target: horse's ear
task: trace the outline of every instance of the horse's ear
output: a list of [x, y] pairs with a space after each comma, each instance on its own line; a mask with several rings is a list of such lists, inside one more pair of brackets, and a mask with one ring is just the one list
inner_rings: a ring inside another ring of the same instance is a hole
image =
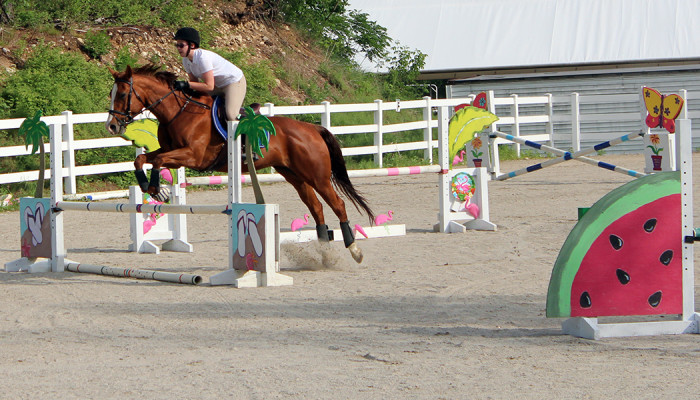
[[127, 78], [131, 77], [133, 72], [131, 66], [129, 65], [128, 64], [124, 74], [125, 76], [125, 78]]
[[108, 67], [108, 70], [112, 76], [116, 78], [118, 76], [119, 72], [115, 70], [114, 70], [110, 67]]

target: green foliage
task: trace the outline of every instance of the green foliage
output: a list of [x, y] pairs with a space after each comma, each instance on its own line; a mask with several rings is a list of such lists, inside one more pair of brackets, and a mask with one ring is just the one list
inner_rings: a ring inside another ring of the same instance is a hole
[[94, 32], [87, 32], [85, 36], [84, 48], [89, 56], [96, 59], [100, 59], [104, 55], [108, 53], [112, 48], [109, 36], [103, 31], [98, 31]]
[[425, 59], [426, 55], [418, 50], [411, 50], [406, 47], [392, 47], [392, 54], [384, 64], [388, 68], [388, 72], [384, 78], [384, 83], [383, 94], [385, 98], [398, 98], [402, 96], [409, 95], [409, 97], [417, 97], [418, 89], [407, 85], [415, 83], [418, 76], [425, 63]]
[[370, 61], [378, 60], [384, 57], [391, 41], [384, 27], [368, 19], [368, 14], [353, 10], [348, 10], [349, 0], [287, 0], [274, 2], [272, 8], [275, 14], [285, 21], [298, 27], [300, 31], [305, 32], [311, 37], [315, 39], [336, 58], [349, 60], [359, 52], [365, 54]]
[[56, 0], [52, 1], [38, 0], [13, 0], [11, 15], [8, 15], [11, 24], [18, 27], [36, 28], [41, 25], [58, 22], [65, 27], [72, 24], [81, 23], [108, 22], [117, 25], [144, 25], [173, 27], [187, 24], [192, 26], [192, 22], [203, 11], [188, 0], [172, 0], [168, 1], [156, 0]]
[[65, 110], [71, 110], [75, 113], [87, 113], [104, 111], [108, 104], [107, 94], [110, 86], [108, 72], [104, 69], [87, 62], [78, 54], [64, 53], [40, 44], [22, 68], [8, 77], [0, 91], [0, 103], [5, 103], [0, 118], [27, 117], [38, 109], [43, 110], [45, 115], [56, 115]]
[[114, 69], [118, 71], [124, 71], [127, 66], [136, 66], [138, 59], [131, 50], [131, 45], [126, 45], [128, 46], [124, 46], [118, 50], [113, 63], [114, 65]]

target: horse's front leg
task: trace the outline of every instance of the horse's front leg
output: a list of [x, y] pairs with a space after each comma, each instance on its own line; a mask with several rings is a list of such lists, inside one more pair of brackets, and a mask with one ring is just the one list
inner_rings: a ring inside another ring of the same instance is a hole
[[159, 188], [159, 179], [157, 179], [155, 185], [154, 185], [154, 175], [159, 178], [159, 172], [160, 168], [153, 167], [151, 174], [151, 180], [149, 182], [143, 169], [144, 164], [148, 163], [153, 164], [156, 157], [162, 153], [161, 148], [152, 152], [138, 155], [134, 161], [135, 171], [135, 175], [140, 188], [145, 193], [150, 193], [149, 188], [155, 186], [155, 190], [153, 194], [157, 193]]
[[[152, 164], [153, 168], [151, 174], [151, 178], [147, 185], [147, 192], [153, 196], [159, 195], [160, 171], [161, 168], [175, 168], [186, 167], [198, 170], [203, 170], [210, 166], [211, 160], [204, 158], [205, 151], [194, 150], [188, 147], [167, 151], [156, 151], [146, 154], [148, 162]], [[151, 159], [150, 155], [154, 155]]]

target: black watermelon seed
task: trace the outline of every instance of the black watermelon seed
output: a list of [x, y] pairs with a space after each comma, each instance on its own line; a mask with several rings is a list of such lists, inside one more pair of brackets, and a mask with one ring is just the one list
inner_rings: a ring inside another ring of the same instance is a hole
[[644, 223], [643, 229], [647, 232], [652, 232], [655, 228], [657, 221], [657, 219], [653, 218], [648, 220]]
[[619, 250], [623, 245], [623, 241], [619, 236], [612, 234], [609, 237], [610, 242], [612, 246], [615, 250]]
[[664, 252], [663, 252], [660, 257], [659, 259], [661, 263], [665, 265], [669, 265], [672, 260], [673, 256], [673, 252], [672, 250], [668, 250]]
[[581, 307], [584, 308], [590, 308], [591, 306], [591, 300], [590, 296], [587, 291], [586, 293], [585, 291], [581, 294], [579, 302]]
[[630, 277], [628, 273], [621, 269], [617, 269], [616, 271], [617, 277], [621, 284], [625, 285], [630, 282]]
[[652, 307], [656, 307], [660, 304], [662, 295], [662, 291], [657, 291], [648, 298], [648, 302]]

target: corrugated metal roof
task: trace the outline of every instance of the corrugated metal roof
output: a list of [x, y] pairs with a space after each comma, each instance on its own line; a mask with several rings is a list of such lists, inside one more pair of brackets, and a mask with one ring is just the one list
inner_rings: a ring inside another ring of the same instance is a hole
[[[370, 18], [387, 28], [389, 36], [406, 46], [418, 49], [427, 55], [424, 71], [450, 71], [516, 69], [550, 66], [559, 66], [665, 62], [671, 60], [700, 60], [700, 24], [695, 22], [700, 13], [700, 1], [693, 0], [417, 0], [349, 0], [350, 8], [368, 13]], [[372, 68], [366, 62], [363, 67]]]

